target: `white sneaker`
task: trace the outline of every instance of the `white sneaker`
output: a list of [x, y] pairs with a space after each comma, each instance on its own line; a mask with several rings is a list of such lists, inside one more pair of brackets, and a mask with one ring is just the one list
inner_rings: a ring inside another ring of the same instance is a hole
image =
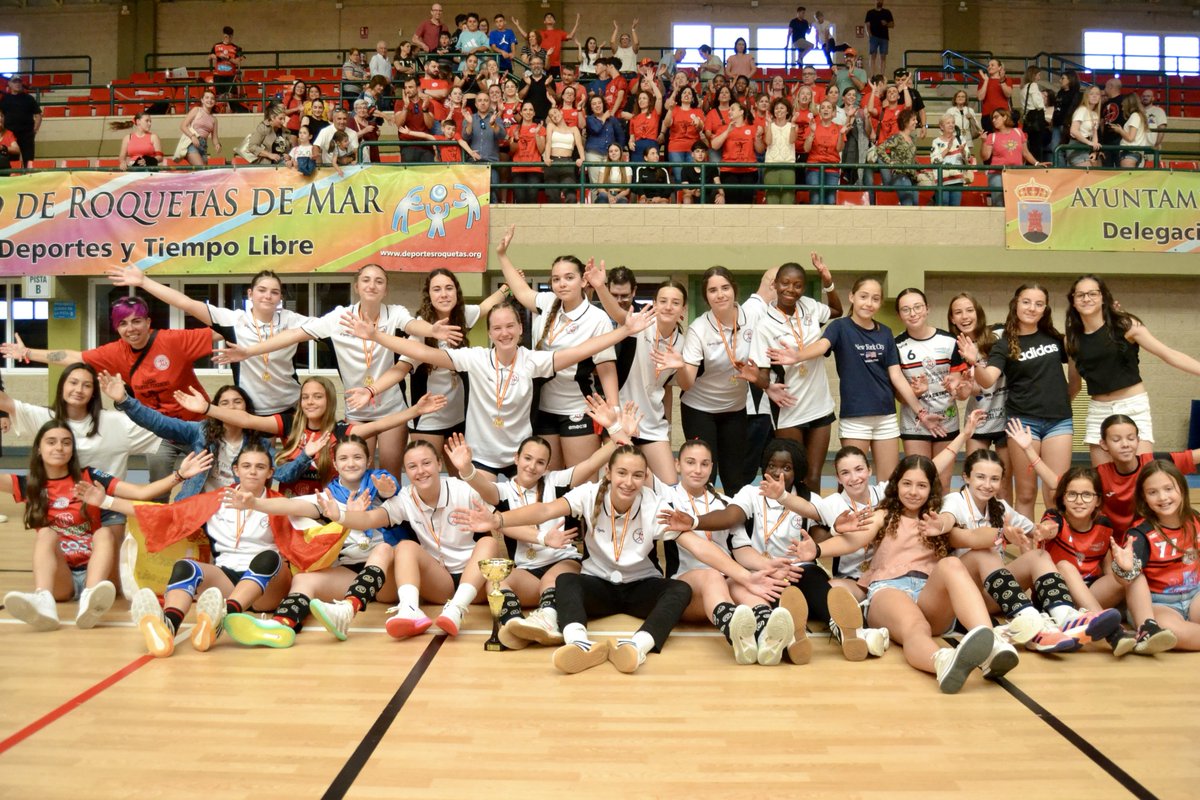
[[9, 521], [9, 517], [7, 515], [1, 514], [0, 515], [0, 524], [6, 523]]
[[313, 599], [310, 604], [310, 611], [322, 624], [328, 632], [332, 634], [340, 641], [345, 641], [348, 637], [349, 627], [355, 615], [354, 606], [347, 600], [342, 600], [329, 602]]
[[886, 627], [878, 628], [861, 628], [858, 632], [858, 636], [866, 641], [869, 655], [876, 657], [882, 657], [890, 645], [890, 633]]
[[196, 606], [196, 620], [189, 639], [194, 649], [199, 652], [206, 652], [221, 634], [226, 612], [226, 601], [220, 590], [216, 587], [211, 587], [199, 595]]
[[446, 635], [457, 636], [462, 623], [467, 611], [465, 607], [451, 600], [446, 603], [441, 612], [434, 622], [435, 626]]
[[1053, 623], [1031, 606], [1023, 609], [1010, 619], [1007, 625], [1005, 637], [1010, 643], [1024, 645]]
[[764, 666], [779, 665], [784, 649], [795, 640], [795, 628], [792, 616], [787, 609], [780, 606], [772, 611], [764, 628], [758, 639], [757, 663]]
[[540, 607], [531, 612], [526, 618], [510, 620], [504, 628], [509, 629], [514, 638], [543, 645], [560, 645], [564, 643], [563, 636], [555, 620], [551, 619]]
[[38, 631], [50, 631], [58, 629], [60, 625], [57, 609], [57, 604], [52, 594], [47, 590], [42, 589], [31, 593], [11, 592], [4, 597], [4, 605], [13, 617], [28, 624]]
[[758, 657], [758, 643], [756, 639], [756, 620], [752, 609], [746, 605], [738, 605], [730, 621], [729, 628], [729, 635], [737, 664], [744, 665], [756, 664]]
[[142, 587], [135, 593], [131, 603], [131, 618], [142, 634], [148, 651], [157, 658], [169, 657], [174, 651], [174, 635], [165, 622], [162, 608], [153, 590], [147, 587]]
[[116, 587], [110, 582], [105, 580], [93, 587], [85, 588], [81, 592], [76, 620], [76, 627], [82, 629], [89, 629], [94, 627], [114, 603], [116, 595]]
[[385, 622], [385, 628], [389, 635], [395, 638], [400, 639], [422, 634], [431, 627], [433, 623], [420, 608], [409, 606], [396, 606], [388, 609], [388, 613], [394, 615]]
[[943, 693], [952, 694], [959, 692], [971, 671], [983, 664], [991, 653], [995, 638], [991, 627], [980, 626], [967, 633], [962, 639], [958, 648], [942, 648], [935, 652], [933, 659], [939, 687]]
[[1002, 677], [1018, 665], [1019, 659], [1017, 652], [1013, 646], [999, 637], [995, 637], [991, 653], [981, 666], [983, 677], [990, 680], [996, 680]]

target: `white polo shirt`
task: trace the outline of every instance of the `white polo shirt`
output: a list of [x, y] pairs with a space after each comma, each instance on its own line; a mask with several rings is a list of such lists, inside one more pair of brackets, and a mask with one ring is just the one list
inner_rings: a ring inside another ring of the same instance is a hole
[[[463, 383], [458, 372], [428, 365], [424, 376], [416, 374], [422, 363], [408, 356], [401, 355], [398, 360], [415, 367], [409, 378], [412, 383], [412, 400], [414, 404], [424, 395], [445, 395], [448, 401], [443, 408], [431, 414], [424, 415], [410, 422], [408, 428], [420, 432], [431, 432], [444, 430], [457, 425], [465, 419], [466, 404]], [[479, 305], [465, 305], [464, 310], [466, 327], [470, 330], [480, 319]], [[438, 348], [448, 351], [456, 349], [444, 341], [438, 341]], [[418, 386], [424, 381], [424, 391], [418, 391]]]
[[[102, 471], [124, 480], [128, 471], [128, 459], [130, 455], [145, 455], [157, 452], [162, 440], [155, 434], [139, 426], [119, 411], [101, 409], [95, 434], [90, 434], [92, 423], [90, 416], [81, 420], [65, 420], [73, 435], [75, 451], [80, 466]], [[11, 422], [13, 435], [32, 438], [43, 425], [55, 416], [49, 408], [13, 399]]]
[[[821, 518], [820, 523], [837, 536], [834, 526], [836, 519], [843, 513], [851, 509], [851, 501], [847, 493], [843, 491], [826, 497], [813, 496], [810, 500]], [[837, 557], [836, 566], [836, 577], [848, 578], [856, 580], [862, 575], [862, 565], [871, 555], [873, 549], [869, 546], [855, 552]], [[868, 489], [871, 509], [875, 509], [883, 499], [888, 482], [884, 481], [876, 485], [869, 485]], [[864, 506], [856, 505], [860, 511]]]
[[[752, 345], [752, 358], [759, 367], [766, 367], [771, 364], [767, 352], [769, 348], [802, 348], [820, 339], [822, 326], [829, 321], [831, 314], [829, 307], [807, 297], [801, 297], [797, 303], [795, 312], [790, 316], [785, 314], [776, 306], [769, 307], [758, 320]], [[833, 414], [835, 406], [824, 366], [819, 359], [809, 361], [783, 367], [784, 384], [788, 392], [797, 399], [797, 404], [789, 408], [779, 408], [776, 428], [794, 427]]]
[[[538, 502], [551, 502], [563, 496], [571, 489], [574, 467], [561, 470], [549, 472], [544, 476], [540, 497], [536, 488], [525, 489], [512, 480], [497, 482], [500, 499], [497, 509], [516, 509]], [[515, 541], [514, 561], [518, 568], [535, 569], [551, 565], [565, 559], [581, 559], [580, 551], [573, 545], [557, 548], [539, 545], [535, 542]], [[537, 529], [547, 533], [563, 522], [563, 517], [541, 523]]]
[[[707, 513], [724, 509], [728, 506], [728, 499], [707, 489], [702, 497], [691, 497], [681, 483], [663, 488], [663, 497], [675, 508], [698, 517]], [[738, 525], [732, 528], [714, 531], [694, 531], [697, 535], [705, 537], [731, 555], [736, 548], [752, 545], [743, 525]], [[671, 577], [676, 578], [689, 571], [712, 568], [683, 547], [678, 547], [678, 567]]]
[[[459, 373], [465, 374], [470, 387], [466, 411], [466, 438], [472, 448], [475, 460], [489, 467], [500, 468], [512, 465], [520, 442], [532, 433], [531, 416], [534, 378], [551, 378], [554, 374], [554, 353], [546, 351], [533, 352], [523, 347], [518, 348], [512, 366], [500, 364], [492, 348], [454, 348], [446, 351]], [[499, 395], [503, 395], [503, 403], [498, 405]]]
[[579, 486], [564, 495], [571, 509], [571, 514], [580, 520], [587, 530], [584, 539], [587, 555], [582, 564], [582, 573], [618, 584], [662, 576], [649, 557], [656, 540], [674, 540], [679, 534], [663, 528], [658, 522], [658, 513], [669, 504], [645, 486], [626, 514], [614, 514], [609, 497], [605, 498], [593, 524], [592, 517], [600, 485], [594, 482]]
[[684, 340], [682, 358], [686, 364], [703, 368], [691, 388], [683, 392], [680, 399], [681, 403], [699, 411], [719, 413], [744, 410], [746, 406], [748, 394], [745, 383], [738, 377], [727, 347], [732, 347], [735, 360], [743, 361], [750, 357], [754, 329], [749, 326], [746, 313], [739, 307], [736, 331], [720, 325], [711, 311], [705, 313], [689, 327]]
[[787, 509], [779, 503], [760, 494], [758, 487], [749, 485], [741, 488], [730, 500], [729, 505], [741, 508], [746, 515], [749, 543], [752, 547], [769, 558], [789, 557], [788, 548], [792, 541], [801, 539], [810, 524], [807, 519]]
[[[345, 314], [360, 316], [360, 304], [356, 303], [348, 307], [339, 306], [321, 317], [310, 320], [300, 326], [307, 334], [315, 338], [330, 340], [343, 384], [346, 389], [366, 386], [368, 380], [377, 381], [395, 364], [396, 354], [376, 342], [360, 339], [341, 326], [341, 318]], [[377, 394], [376, 403], [346, 414], [351, 421], [375, 420], [407, 408], [401, 383]], [[403, 305], [382, 305], [377, 323], [378, 330], [394, 335], [402, 335], [414, 318]]]
[[[945, 496], [941, 511], [953, 515], [956, 526], [969, 530], [973, 530], [982, 527], [994, 527], [985, 507], [979, 507], [969, 495], [969, 490], [963, 489]], [[1013, 525], [1028, 534], [1036, 528], [1033, 522], [1018, 512], [1004, 500], [996, 500], [1002, 505], [1005, 524]], [[959, 548], [954, 551], [954, 556], [970, 552], [970, 548]], [[995, 548], [997, 552], [1003, 552], [1004, 542], [998, 542]]]
[[[293, 409], [299, 399], [300, 385], [296, 375], [294, 359], [298, 345], [290, 345], [277, 351], [233, 364], [234, 382], [250, 396], [257, 414], [270, 415]], [[207, 304], [213, 330], [229, 341], [245, 346], [254, 345], [283, 331], [302, 327], [317, 320], [285, 309], [276, 311], [269, 323], [257, 322], [250, 311], [243, 309], [227, 309]]]
[[211, 542], [216, 566], [242, 572], [248, 569], [254, 556], [263, 551], [278, 551], [270, 524], [268, 515], [258, 511], [240, 511], [222, 503], [215, 514], [206, 524], [206, 533]]
[[[313, 146], [320, 149], [323, 164], [327, 166], [333, 166], [333, 159], [329, 151], [331, 142], [336, 129], [333, 124], [329, 124], [321, 130], [313, 141]], [[350, 151], [357, 154], [359, 141], [357, 132], [348, 127], [344, 129], [348, 136]]]
[[628, 402], [633, 402], [644, 416], [639, 425], [638, 438], [649, 441], [669, 441], [670, 429], [664, 405], [665, 387], [675, 375], [675, 369], [658, 370], [649, 354], [654, 350], [664, 351], [669, 348], [678, 349], [682, 335], [676, 330], [666, 337], [661, 337], [655, 324], [649, 328], [626, 341], [636, 348], [627, 376], [620, 387], [619, 396], [622, 406]]
[[[613, 322], [604, 311], [585, 301], [569, 312], [561, 307], [555, 317], [549, 334], [543, 339], [551, 309], [557, 297], [551, 292], [538, 292], [536, 297], [531, 340], [537, 350], [552, 352], [572, 347], [613, 331]], [[589, 378], [596, 364], [616, 361], [615, 349], [610, 347], [578, 364], [563, 367], [541, 388], [539, 410], [560, 415], [584, 415], [587, 407], [578, 380]]]
[[449, 514], [455, 510], [470, 510], [475, 502], [483, 503], [478, 493], [466, 483], [458, 479], [444, 477], [440, 479], [439, 495], [435, 506], [431, 507], [421, 500], [414, 487], [408, 486], [382, 504], [393, 526], [406, 521], [416, 535], [419, 543], [424, 550], [440, 561], [451, 574], [461, 574], [468, 564], [475, 545], [476, 534], [462, 529], [448, 520]]
[[[756, 329], [761, 318], [766, 312], [769, 306], [768, 302], [756, 292], [750, 295], [740, 306], [747, 316], [747, 326]], [[772, 413], [770, 400], [765, 391], [757, 390], [751, 385], [747, 383], [747, 409], [749, 414], [756, 415], [768, 415]], [[769, 362], [755, 361], [759, 367], [767, 366]], [[757, 401], [755, 401], [755, 391], [759, 392]]]

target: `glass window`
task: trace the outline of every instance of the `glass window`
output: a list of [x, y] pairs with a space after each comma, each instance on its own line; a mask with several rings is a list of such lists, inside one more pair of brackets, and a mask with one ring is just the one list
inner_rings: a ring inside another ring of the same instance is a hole
[[1171, 74], [1192, 75], [1200, 74], [1200, 37], [1194, 36], [1163, 36], [1164, 69]]
[[[46, 349], [48, 344], [48, 323], [49, 303], [45, 300], [31, 300], [19, 299], [23, 288], [19, 284], [14, 286], [13, 297], [11, 301], [11, 310], [12, 330], [28, 347], [36, 349]], [[40, 363], [36, 368], [45, 368]]]
[[[776, 28], [760, 27], [755, 32], [757, 52], [755, 53], [757, 65], [761, 68], [781, 68], [787, 66], [787, 60], [788, 27]], [[819, 51], [815, 50], [808, 53], [810, 57]], [[819, 59], [823, 64], [823, 58]]]
[[750, 36], [750, 27], [739, 26], [737, 27], [714, 27], [712, 35], [712, 45], [714, 49], [723, 60], [727, 60], [734, 52], [734, 44], [738, 38], [745, 39], [749, 48]]
[[1090, 69], [1103, 69], [1110, 70], [1122, 68], [1122, 59], [1124, 40], [1123, 34], [1118, 31], [1084, 31], [1084, 65]]
[[701, 60], [698, 49], [702, 45], [712, 45], [712, 26], [705, 24], [685, 24], [672, 25], [672, 48], [686, 48], [687, 52], [682, 63], [691, 67], [700, 64]]
[[19, 35], [6, 33], [0, 35], [0, 73], [10, 75], [20, 71], [17, 59], [19, 55]]
[[1160, 44], [1160, 37], [1153, 35], [1127, 35], [1124, 41], [1124, 69], [1131, 70], [1160, 71], [1162, 67], [1159, 56]]

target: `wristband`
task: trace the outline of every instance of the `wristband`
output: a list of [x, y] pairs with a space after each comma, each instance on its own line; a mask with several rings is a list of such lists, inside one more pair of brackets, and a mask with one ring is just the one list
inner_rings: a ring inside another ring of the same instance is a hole
[[822, 293], [829, 293], [833, 292], [836, 288], [836, 283], [831, 283], [828, 287], [822, 286]]
[[815, 559], [821, 558], [822, 550], [820, 544], [814, 541], [815, 549], [816, 547], [816, 552]]
[[339, 505], [338, 510], [338, 515], [335, 521], [340, 524], [345, 524], [345, 517], [346, 513], [344, 508]]
[[101, 510], [110, 510], [112, 507], [114, 502], [114, 498], [110, 495], [106, 495], [100, 505]]
[[371, 396], [372, 400], [376, 399], [376, 392], [372, 386], [367, 386], [365, 387]]
[[546, 546], [546, 542], [547, 532], [539, 529], [536, 539], [537, 543], [541, 546]]
[[177, 483], [182, 483], [186, 480], [184, 478], [178, 470], [175, 470], [173, 475]]
[[610, 435], [618, 433], [622, 431], [623, 427], [621, 421], [618, 419], [617, 421], [607, 428]]
[[470, 474], [460, 474], [460, 479], [468, 482], [475, 478], [477, 474], [477, 469], [472, 463], [472, 468]]

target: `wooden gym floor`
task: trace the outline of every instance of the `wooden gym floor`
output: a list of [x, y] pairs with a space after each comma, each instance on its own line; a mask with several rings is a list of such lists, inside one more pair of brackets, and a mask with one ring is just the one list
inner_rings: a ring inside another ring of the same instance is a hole
[[[847, 664], [837, 648], [818, 637], [811, 665], [768, 668], [735, 666], [728, 647], [709, 626], [684, 626], [632, 677], [604, 665], [575, 677], [556, 674], [546, 648], [492, 654], [481, 650], [490, 622], [484, 606], [473, 607], [463, 634], [453, 640], [426, 636], [397, 643], [383, 632], [385, 609], [377, 604], [358, 618], [349, 641], [340, 644], [318, 626], [302, 633], [292, 650], [246, 649], [224, 638], [207, 654], [194, 653], [183, 638], [173, 658], [158, 661], [146, 655], [122, 599], [96, 630], [35, 633], [0, 611], [0, 798], [458, 798], [957, 797], [1194, 798], [1200, 785], [1198, 655], [1174, 653], [1116, 660], [1101, 646], [1061, 658], [1022, 653], [1020, 667], [998, 686], [973, 675], [959, 695], [942, 696], [932, 678], [907, 667], [899, 647], [865, 663]], [[21, 527], [18, 509], [6, 497], [0, 505], [11, 521], [0, 527], [0, 592], [31, 589], [31, 537]], [[628, 633], [637, 623], [618, 616], [592, 625], [596, 635]], [[61, 604], [60, 617], [73, 620], [75, 604]]]

